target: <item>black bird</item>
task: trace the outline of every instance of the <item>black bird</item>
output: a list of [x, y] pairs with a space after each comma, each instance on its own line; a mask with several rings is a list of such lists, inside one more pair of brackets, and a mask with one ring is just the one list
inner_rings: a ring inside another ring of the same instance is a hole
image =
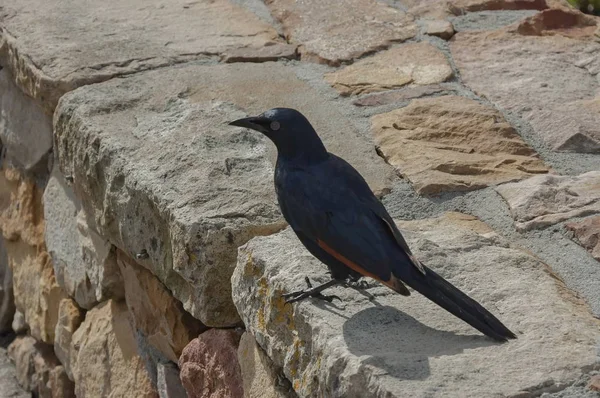
[[324, 296], [320, 293], [326, 288], [337, 285], [346, 285], [348, 281], [356, 281], [363, 276], [371, 277], [404, 296], [410, 295], [407, 285], [491, 338], [502, 342], [517, 337], [487, 310], [418, 260], [412, 253], [403, 237], [383, 205], [374, 195], [361, 175], [343, 159], [328, 152], [309, 121], [297, 110], [285, 108], [275, 108], [255, 117], [250, 117], [232, 121], [230, 125], [249, 128], [263, 133], [277, 146], [278, 154], [275, 175], [275, 187], [280, 207], [284, 217], [309, 252], [329, 267], [332, 280], [314, 288], [309, 284], [309, 289], [284, 295], [290, 303], [313, 296], [331, 300], [333, 296]]

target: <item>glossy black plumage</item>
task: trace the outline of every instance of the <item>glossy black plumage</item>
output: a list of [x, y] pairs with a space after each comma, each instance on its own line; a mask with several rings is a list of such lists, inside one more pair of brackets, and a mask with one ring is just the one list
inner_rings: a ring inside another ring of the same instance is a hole
[[275, 186], [282, 213], [305, 247], [317, 258], [329, 267], [332, 277], [338, 280], [355, 279], [361, 276], [373, 277], [403, 295], [411, 294], [404, 283], [490, 337], [502, 341], [516, 337], [499, 320], [477, 303], [416, 259], [382, 203], [376, 198], [363, 178], [352, 166], [342, 159], [327, 152], [319, 137], [305, 117], [294, 109], [276, 108], [256, 117], [237, 120], [230, 124], [260, 131], [274, 142], [278, 150], [278, 156], [275, 174]]

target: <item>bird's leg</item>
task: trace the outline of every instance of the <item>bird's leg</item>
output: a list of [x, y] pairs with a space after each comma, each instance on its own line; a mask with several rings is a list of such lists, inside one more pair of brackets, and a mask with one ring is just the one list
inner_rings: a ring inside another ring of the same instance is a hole
[[343, 281], [333, 279], [327, 282], [316, 287], [313, 287], [308, 277], [304, 277], [308, 287], [308, 290], [301, 290], [281, 295], [286, 301], [286, 303], [292, 303], [300, 301], [310, 297], [321, 299], [326, 301], [331, 302], [335, 299], [342, 300], [337, 296], [333, 295], [327, 296], [322, 294], [321, 292], [326, 289], [330, 287], [338, 285], [343, 283]]
[[362, 279], [358, 280], [346, 280], [345, 285], [351, 288], [358, 290], [366, 290], [372, 287], [366, 280]]

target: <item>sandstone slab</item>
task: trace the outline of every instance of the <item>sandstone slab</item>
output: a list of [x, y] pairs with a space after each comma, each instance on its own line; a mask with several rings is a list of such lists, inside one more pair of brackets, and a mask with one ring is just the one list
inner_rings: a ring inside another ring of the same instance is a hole
[[287, 39], [296, 44], [300, 45], [298, 49], [302, 59], [335, 65], [358, 58], [366, 54], [389, 47], [392, 43], [404, 41], [416, 35], [417, 27], [409, 14], [374, 0], [346, 0], [331, 2], [315, 0], [296, 1], [292, 0], [269, 0], [267, 3], [273, 14], [281, 22]]
[[453, 73], [450, 65], [444, 54], [431, 44], [424, 42], [400, 45], [359, 61], [338, 71], [327, 74], [324, 78], [343, 95], [362, 94], [396, 88], [412, 83], [423, 85], [440, 83], [452, 77]]
[[0, 235], [0, 334], [10, 331], [15, 312], [12, 272], [9, 266], [6, 250], [3, 239]]
[[566, 37], [562, 33], [549, 36], [538, 36], [522, 35], [515, 32], [500, 31], [492, 33], [473, 33], [461, 32], [454, 37], [450, 44], [453, 57], [465, 84], [500, 108], [515, 114], [529, 123], [536, 135], [556, 150], [562, 151], [596, 153], [600, 152], [600, 103], [597, 97], [597, 91], [600, 87], [597, 75], [600, 71], [600, 44], [593, 41]]
[[503, 182], [521, 179], [537, 173], [546, 173], [548, 169], [533, 150], [523, 141], [512, 127], [497, 110], [470, 99], [456, 96], [437, 97], [413, 100], [408, 106], [386, 113], [377, 115], [372, 118], [372, 131], [381, 154], [404, 176], [409, 179], [419, 193], [426, 194], [435, 194], [445, 191], [468, 191]]
[[194, 318], [182, 308], [182, 304], [174, 298], [166, 288], [153, 274], [119, 251], [117, 257], [117, 261], [124, 280], [125, 292], [125, 297], [133, 322], [134, 327], [139, 330], [146, 336], [148, 343], [170, 360], [176, 362], [187, 344], [207, 328], [202, 323]]
[[241, 333], [231, 329], [211, 329], [192, 341], [184, 350], [179, 360], [179, 366], [181, 370], [181, 380], [187, 392], [189, 398], [217, 397], [232, 398], [243, 398], [244, 394], [241, 374], [237, 351]]
[[16, 308], [24, 315], [25, 323], [29, 326], [32, 336], [48, 344], [53, 344], [55, 327], [58, 319], [58, 306], [61, 299], [66, 297], [65, 293], [56, 282], [52, 263], [44, 242], [44, 227], [43, 210], [40, 190], [33, 181], [14, 169], [2, 169], [0, 173], [0, 229], [4, 237], [8, 258], [9, 265], [13, 274], [13, 285]]
[[445, 87], [439, 84], [434, 84], [425, 86], [417, 85], [412, 85], [403, 87], [397, 90], [388, 91], [371, 94], [363, 96], [353, 101], [354, 105], [362, 107], [369, 106], [378, 106], [408, 101], [413, 99], [440, 93], [452, 89], [449, 87]]
[[344, 300], [335, 306], [312, 299], [292, 306], [286, 305], [280, 294], [305, 287], [304, 276], [309, 276], [316, 285], [329, 279], [326, 269], [303, 248], [290, 229], [272, 236], [255, 238], [240, 249], [238, 265], [232, 279], [235, 303], [247, 327], [275, 364], [282, 367], [298, 395], [304, 397], [404, 397], [409, 390], [411, 397], [455, 397], [524, 396], [537, 394], [538, 389], [559, 386], [572, 382], [597, 363], [596, 346], [600, 333], [599, 322], [584, 303], [576, 298], [535, 257], [512, 247], [485, 224], [470, 216], [458, 213], [450, 213], [438, 218], [398, 223], [413, 251], [423, 261], [494, 313], [519, 337], [507, 344], [494, 343], [417, 293], [408, 298], [400, 296], [381, 286], [372, 287], [363, 294], [352, 289], [334, 288], [329, 291]]
[[73, 177], [73, 186], [85, 212], [91, 216], [101, 234], [143, 266], [151, 270], [193, 316], [209, 326], [231, 326], [240, 320], [231, 301], [230, 277], [235, 266], [237, 248], [254, 236], [274, 233], [284, 225], [277, 206], [272, 183], [274, 149], [260, 134], [227, 126], [227, 122], [277, 106], [295, 107], [307, 115], [321, 134], [329, 150], [341, 154], [358, 168], [376, 192], [387, 188], [393, 172], [376, 154], [368, 136], [363, 136], [339, 112], [334, 105], [321, 99], [318, 93], [296, 76], [295, 69], [274, 63], [244, 64], [194, 65], [149, 72], [81, 88], [64, 96], [56, 112], [55, 127], [58, 156], [62, 172]]
[[509, 205], [511, 214], [515, 221], [516, 227], [520, 230], [527, 230], [546, 227], [574, 217], [580, 217], [600, 213], [600, 171], [593, 171], [576, 176], [564, 176], [552, 175], [536, 176], [523, 181], [500, 185], [496, 189]]
[[550, 35], [563, 35], [568, 37], [581, 38], [595, 35], [599, 24], [599, 19], [574, 9], [564, 8], [554, 8], [545, 10], [527, 18], [519, 23], [516, 28], [517, 32], [523, 35], [533, 35], [537, 36]]
[[282, 383], [282, 379], [285, 380], [269, 358], [250, 333], [246, 332], [241, 337], [238, 350], [238, 356], [243, 383], [244, 398], [277, 398], [292, 397], [296, 396], [290, 386]]
[[11, 344], [8, 348], [8, 355], [15, 364], [16, 368], [16, 376], [19, 383], [25, 390], [32, 392], [34, 396], [41, 398], [74, 398], [74, 385], [67, 377], [63, 367], [60, 364], [53, 352], [51, 346], [38, 342], [33, 338], [29, 336], [18, 336]]
[[267, 44], [280, 41], [276, 30], [249, 11], [227, 0], [191, 2], [184, 0], [161, 1], [113, 0], [97, 3], [82, 3], [76, 0], [63, 1], [27, 0], [8, 0], [3, 2], [2, 21], [0, 25], [0, 64], [7, 67], [25, 93], [36, 99], [51, 113], [62, 95], [66, 92], [83, 85], [107, 80], [113, 77], [196, 59], [204, 55], [220, 54], [234, 48], [259, 48]]
[[44, 204], [45, 230], [46, 245], [51, 256], [58, 283], [70, 296], [74, 298], [79, 306], [86, 309], [90, 309], [98, 302], [111, 298], [118, 299], [123, 297], [123, 284], [112, 245], [104, 239], [94, 230], [81, 206], [72, 189], [66, 179], [55, 166], [44, 192], [43, 200]]
[[541, 10], [547, 8], [548, 6], [545, 0], [400, 0], [400, 3], [407, 7], [409, 12], [414, 15], [421, 17], [442, 19], [454, 15], [461, 15], [470, 12], [474, 12], [488, 10], [521, 10], [528, 9]]
[[141, 397], [146, 398], [157, 397], [157, 393], [152, 386], [142, 360], [137, 354], [134, 334], [131, 328], [126, 303], [109, 300], [87, 312], [85, 320], [75, 332], [72, 340], [70, 352], [70, 363], [76, 387], [75, 392], [78, 397]]
[[58, 320], [55, 331], [54, 352], [56, 356], [63, 366], [67, 375], [71, 379], [73, 379], [73, 375], [70, 364], [70, 349], [73, 335], [84, 319], [84, 313], [71, 298], [61, 300], [59, 307]]
[[244, 62], [260, 62], [275, 61], [279, 59], [292, 59], [296, 58], [297, 52], [297, 45], [277, 43], [274, 43], [257, 49], [255, 48], [239, 48], [230, 50], [223, 54], [222, 59], [225, 63]]
[[52, 147], [52, 118], [46, 114], [40, 105], [36, 104], [17, 87], [8, 71], [0, 68], [0, 137], [10, 159], [24, 169], [32, 169]]
[[439, 37], [445, 40], [449, 40], [453, 36], [455, 32], [452, 23], [448, 21], [444, 20], [423, 20], [422, 23], [422, 30], [425, 34]]
[[157, 389], [159, 394], [159, 398], [183, 398], [187, 397], [187, 394], [181, 383], [179, 370], [176, 365], [170, 363], [166, 364], [162, 363], [157, 363]]
[[600, 216], [593, 216], [582, 221], [567, 223], [566, 228], [574, 233], [574, 239], [587, 249], [596, 260], [600, 261]]

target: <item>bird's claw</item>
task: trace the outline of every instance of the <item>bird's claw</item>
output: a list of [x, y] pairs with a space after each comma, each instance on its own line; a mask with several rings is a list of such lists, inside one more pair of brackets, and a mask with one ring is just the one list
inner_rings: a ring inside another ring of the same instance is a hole
[[374, 287], [365, 280], [360, 280], [356, 281], [348, 281], [345, 283], [348, 287], [360, 290], [366, 290], [372, 287]]
[[304, 290], [301, 290], [284, 294], [282, 296], [285, 300], [285, 302], [290, 304], [296, 302], [298, 302], [307, 298], [311, 297], [326, 301], [331, 303], [335, 299], [342, 301], [338, 296], [334, 295], [324, 295], [320, 292], [310, 291], [313, 289], [313, 285], [308, 277], [305, 277], [305, 281], [307, 285], [308, 289]]

